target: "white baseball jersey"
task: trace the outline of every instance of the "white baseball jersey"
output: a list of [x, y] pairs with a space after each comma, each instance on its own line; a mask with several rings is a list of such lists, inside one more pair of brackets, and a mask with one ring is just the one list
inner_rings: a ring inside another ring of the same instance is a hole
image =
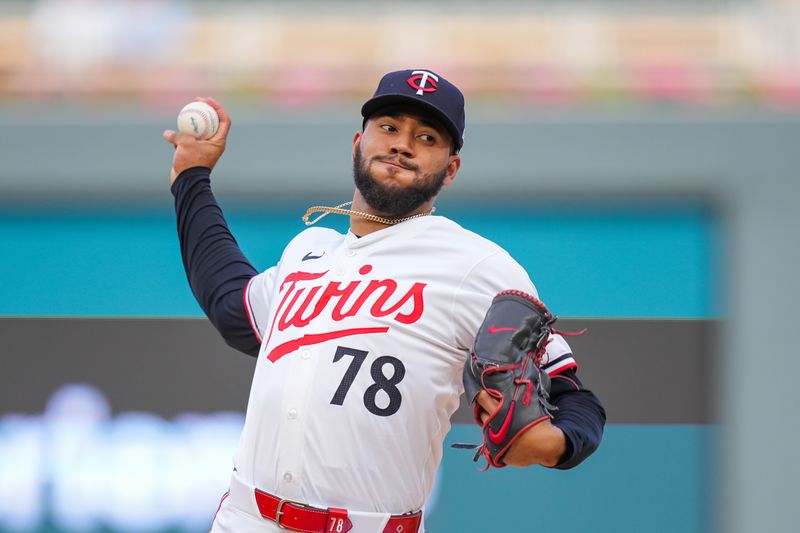
[[[509, 288], [537, 294], [528, 274], [502, 248], [443, 217], [431, 216], [410, 220], [361, 237], [324, 228], [309, 228], [289, 242], [278, 265], [253, 278], [244, 294], [250, 321], [261, 342], [242, 436], [234, 465], [243, 480], [270, 493], [321, 507], [341, 507], [356, 511], [400, 513], [421, 509], [431, 490], [442, 455], [442, 445], [463, 388], [461, 372], [477, 331], [495, 294]], [[575, 364], [565, 340], [556, 334], [545, 357], [545, 369], [551, 373]]]

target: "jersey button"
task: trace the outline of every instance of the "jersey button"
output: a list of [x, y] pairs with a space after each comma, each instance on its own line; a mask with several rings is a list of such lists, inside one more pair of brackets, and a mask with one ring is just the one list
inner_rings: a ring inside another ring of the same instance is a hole
[[355, 250], [349, 250], [347, 254], [348, 257], [353, 257], [358, 254], [357, 253]]
[[301, 353], [301, 357], [304, 359], [308, 359], [310, 356], [311, 355], [309, 350], [303, 350]]
[[294, 420], [292, 419], [296, 419], [298, 415], [298, 413], [297, 409], [293, 408], [290, 408], [288, 412], [288, 418]]
[[294, 475], [290, 472], [286, 472], [283, 476], [284, 481], [288, 483], [292, 482], [293, 476]]
[[343, 274], [345, 273], [344, 269], [340, 268], [336, 270], [336, 274], [339, 276], [345, 275]]

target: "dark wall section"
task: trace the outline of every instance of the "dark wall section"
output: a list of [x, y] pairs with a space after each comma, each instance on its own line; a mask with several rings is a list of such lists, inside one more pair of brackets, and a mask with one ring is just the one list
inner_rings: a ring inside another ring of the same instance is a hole
[[[245, 410], [255, 360], [228, 348], [205, 319], [84, 319], [0, 318], [0, 336], [3, 340], [3, 367], [0, 377], [0, 415], [10, 412], [41, 413], [49, 396], [63, 383], [90, 383], [106, 394], [114, 411], [145, 410], [169, 417], [182, 412], [207, 412], [225, 410]], [[715, 334], [719, 324], [711, 320], [561, 319], [558, 326], [566, 331], [589, 327], [587, 334], [569, 340], [580, 364], [579, 376], [604, 402], [611, 424], [701, 424], [715, 421], [709, 405]], [[469, 422], [471, 417], [463, 405], [454, 418], [456, 422]]]
[[86, 383], [96, 386], [106, 395], [114, 412], [133, 410], [149, 411], [168, 417], [183, 412], [205, 412], [245, 409], [255, 360], [226, 346], [209, 322], [200, 319], [0, 319], [0, 336], [4, 344], [2, 361], [6, 367], [0, 376], [0, 412], [41, 412], [48, 397], [63, 383]]
[[[585, 386], [597, 394], [605, 406], [610, 424], [704, 424], [716, 422], [717, 418], [711, 407], [714, 391], [713, 361], [716, 353], [715, 339], [720, 323], [710, 320], [573, 319], [560, 319], [557, 326], [566, 332], [589, 328], [584, 335], [568, 339], [579, 364], [578, 374]], [[471, 420], [471, 415], [463, 403], [454, 420], [461, 422]]]

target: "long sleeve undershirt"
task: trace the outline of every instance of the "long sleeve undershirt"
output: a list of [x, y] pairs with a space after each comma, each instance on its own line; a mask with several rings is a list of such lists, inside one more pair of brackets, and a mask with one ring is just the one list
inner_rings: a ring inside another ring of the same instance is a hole
[[[243, 296], [248, 281], [258, 273], [241, 251], [228, 226], [211, 190], [209, 168], [195, 167], [182, 172], [171, 187], [175, 200], [178, 233], [183, 263], [192, 292], [203, 310], [229, 346], [252, 356], [258, 356], [259, 342], [249, 322]], [[591, 454], [599, 446], [606, 418], [605, 411], [596, 396], [582, 386], [574, 370], [570, 369], [552, 380], [551, 400], [558, 408], [551, 423], [563, 430], [566, 437], [567, 449], [556, 468], [565, 469], [574, 467]]]
[[598, 398], [589, 390], [584, 388], [573, 368], [554, 376], [551, 380], [551, 402], [559, 408], [553, 415], [552, 424], [562, 430], [566, 437], [567, 448], [555, 468], [566, 469], [575, 467], [592, 454], [598, 447], [602, 438], [604, 426], [606, 421], [606, 413]]
[[210, 169], [203, 167], [195, 167], [186, 170], [179, 175], [171, 189], [174, 196], [178, 233], [183, 264], [192, 291], [200, 306], [227, 343], [234, 348], [252, 356], [258, 356], [259, 342], [248, 320], [243, 297], [247, 282], [258, 273], [241, 251], [228, 226], [211, 190], [210, 181]]

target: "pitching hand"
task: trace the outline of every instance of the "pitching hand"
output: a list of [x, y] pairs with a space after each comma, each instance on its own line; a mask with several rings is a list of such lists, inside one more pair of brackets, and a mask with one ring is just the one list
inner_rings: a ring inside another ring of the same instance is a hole
[[189, 168], [201, 166], [213, 169], [225, 149], [226, 139], [231, 126], [230, 118], [223, 108], [213, 98], [203, 98], [197, 97], [196, 101], [205, 102], [215, 109], [219, 117], [219, 126], [217, 132], [210, 138], [206, 140], [200, 140], [187, 133], [177, 132], [170, 130], [164, 131], [163, 138], [175, 147], [175, 151], [170, 174], [170, 183], [172, 184], [180, 173]]

